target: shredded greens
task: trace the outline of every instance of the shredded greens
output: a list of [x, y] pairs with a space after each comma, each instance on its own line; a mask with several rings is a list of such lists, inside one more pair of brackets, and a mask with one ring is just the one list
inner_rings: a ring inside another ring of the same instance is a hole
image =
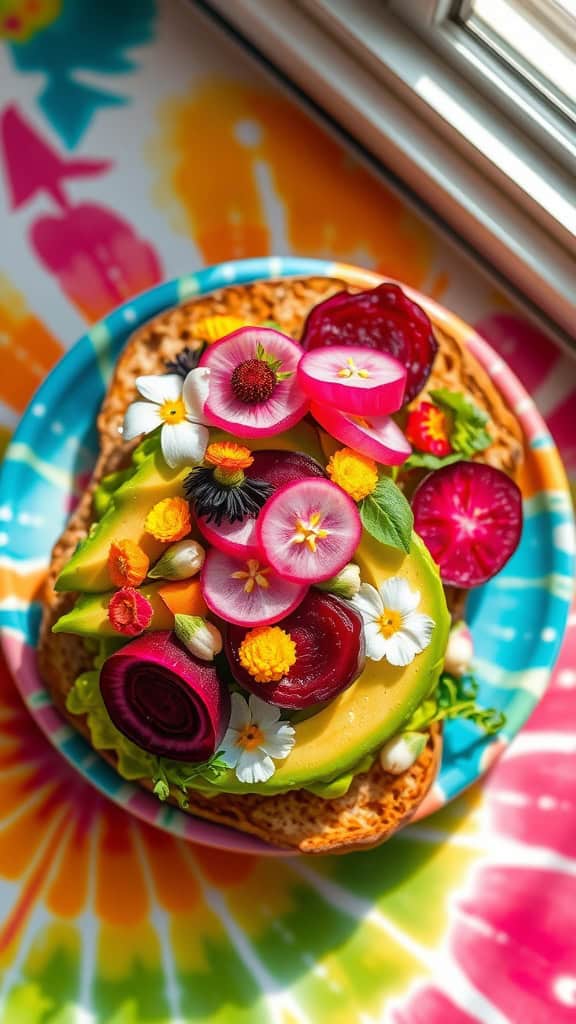
[[465, 719], [474, 723], [488, 735], [493, 735], [501, 731], [506, 721], [504, 712], [493, 708], [483, 708], [477, 702], [479, 686], [472, 674], [457, 678], [443, 671], [435, 690], [416, 710], [404, 727], [406, 731], [418, 731], [426, 728], [434, 722], [454, 718]]

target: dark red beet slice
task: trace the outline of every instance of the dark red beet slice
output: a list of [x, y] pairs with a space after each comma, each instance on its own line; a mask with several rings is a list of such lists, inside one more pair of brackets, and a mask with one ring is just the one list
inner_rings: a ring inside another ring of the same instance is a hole
[[499, 572], [517, 548], [522, 530], [522, 495], [516, 484], [505, 474], [492, 466], [474, 462], [459, 462], [442, 468], [428, 475], [415, 491], [412, 500], [415, 531], [420, 535], [440, 569], [441, 577], [444, 583], [467, 589], [481, 585]]
[[429, 318], [422, 308], [405, 294], [399, 286], [386, 282], [376, 288], [353, 295], [347, 292], [338, 293], [313, 308], [306, 321], [301, 341], [302, 347], [307, 350], [329, 345], [360, 345], [390, 353], [407, 368], [405, 402], [412, 400], [423, 387], [429, 375], [438, 347]]
[[279, 682], [259, 683], [240, 665], [238, 651], [247, 630], [240, 626], [230, 626], [226, 634], [225, 651], [232, 673], [237, 682], [269, 703], [287, 708], [300, 709], [330, 700], [353, 683], [363, 669], [365, 658], [365, 646], [362, 619], [354, 609], [338, 598], [312, 589], [296, 610], [277, 624], [289, 633], [296, 645], [296, 663]]
[[106, 659], [101, 672], [100, 687], [104, 702], [114, 725], [135, 744], [152, 754], [189, 762], [204, 762], [216, 752], [229, 722], [231, 705], [228, 689], [219, 679], [213, 665], [197, 659], [181, 646], [171, 632], [161, 631], [142, 635]]

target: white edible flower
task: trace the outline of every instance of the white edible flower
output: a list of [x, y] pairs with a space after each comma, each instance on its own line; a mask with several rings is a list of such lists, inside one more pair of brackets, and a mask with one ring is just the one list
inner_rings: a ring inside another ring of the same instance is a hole
[[459, 678], [469, 672], [473, 655], [473, 643], [471, 633], [466, 623], [462, 621], [455, 624], [452, 628], [449, 635], [444, 664], [446, 672]]
[[202, 462], [208, 442], [209, 435], [204, 414], [204, 405], [208, 395], [210, 369], [200, 367], [190, 371], [184, 380], [176, 374], [140, 376], [136, 379], [136, 388], [144, 400], [134, 401], [126, 411], [123, 427], [123, 438], [129, 440], [150, 433], [160, 426], [161, 452], [171, 468]]
[[426, 735], [416, 732], [405, 732], [391, 738], [380, 751], [380, 762], [383, 770], [394, 775], [398, 775], [407, 770], [417, 761], [425, 747], [427, 740]]
[[243, 783], [261, 783], [269, 779], [276, 770], [274, 760], [285, 759], [293, 748], [295, 740], [295, 729], [288, 723], [280, 720], [280, 709], [265, 702], [255, 695], [251, 695], [248, 702], [240, 693], [232, 693], [231, 698], [232, 710], [228, 729], [220, 746], [227, 764], [235, 770], [236, 777]]
[[221, 652], [223, 645], [222, 635], [217, 627], [200, 616], [196, 616], [181, 614], [175, 614], [175, 631], [178, 638], [191, 653], [202, 660], [209, 661], [213, 660], [215, 656]]
[[405, 578], [394, 576], [384, 581], [378, 590], [370, 584], [362, 583], [358, 593], [350, 602], [363, 617], [367, 657], [375, 661], [385, 658], [392, 665], [402, 667], [411, 663], [416, 655], [424, 650], [430, 643], [435, 622], [431, 617], [416, 611], [420, 601], [420, 591], [412, 591]]
[[316, 588], [342, 598], [349, 599], [353, 598], [359, 591], [361, 582], [360, 567], [355, 563], [348, 563], [337, 575], [325, 581], [315, 584]]
[[170, 546], [164, 553], [148, 574], [150, 578], [157, 579], [179, 580], [191, 578], [199, 572], [205, 562], [205, 550], [201, 544], [194, 540], [185, 539]]

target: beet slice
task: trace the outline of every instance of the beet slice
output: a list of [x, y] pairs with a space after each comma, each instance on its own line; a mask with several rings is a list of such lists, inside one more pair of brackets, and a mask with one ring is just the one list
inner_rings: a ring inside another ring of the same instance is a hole
[[259, 683], [241, 666], [238, 651], [247, 631], [242, 626], [229, 626], [225, 637], [225, 653], [233, 675], [238, 683], [267, 702], [284, 708], [301, 709], [330, 700], [353, 683], [363, 670], [365, 659], [364, 631], [361, 616], [350, 605], [336, 597], [312, 589], [294, 612], [277, 624], [289, 633], [296, 646], [296, 662], [279, 682]]
[[398, 285], [386, 282], [373, 289], [355, 294], [344, 291], [337, 293], [312, 309], [305, 323], [301, 343], [306, 351], [322, 346], [341, 345], [365, 346], [389, 353], [407, 368], [405, 402], [412, 400], [423, 387], [429, 375], [438, 347], [429, 318], [422, 308], [408, 297]]
[[[275, 490], [293, 481], [312, 477], [325, 477], [324, 471], [318, 461], [303, 453], [272, 449], [253, 452], [254, 461], [247, 474], [250, 478], [270, 484]], [[251, 518], [239, 522], [231, 523], [224, 519], [219, 525], [214, 522], [208, 523], [204, 517], [198, 517], [197, 521], [200, 531], [209, 543], [234, 558], [243, 559], [258, 557], [260, 550], [256, 535], [256, 520]]]
[[501, 471], [489, 465], [470, 461], [462, 461], [441, 468], [428, 475], [413, 494], [414, 529], [421, 537], [440, 569], [443, 583], [467, 589], [481, 585], [498, 573], [517, 549], [522, 529], [522, 494], [513, 480]]
[[159, 631], [141, 636], [111, 655], [104, 663], [100, 677], [101, 694], [110, 717], [116, 728], [137, 745], [151, 754], [189, 762], [204, 762], [216, 752], [227, 728], [231, 709], [229, 691], [219, 679], [214, 666], [198, 659], [184, 649], [169, 631]]

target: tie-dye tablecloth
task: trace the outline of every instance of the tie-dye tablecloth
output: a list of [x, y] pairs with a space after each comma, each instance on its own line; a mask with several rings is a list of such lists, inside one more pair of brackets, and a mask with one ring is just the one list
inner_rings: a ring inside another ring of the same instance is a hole
[[[572, 712], [576, 682], [576, 612], [549, 692], [486, 783], [378, 851], [344, 858], [282, 862], [196, 849], [130, 818], [81, 781], [38, 732], [5, 670], [0, 672], [0, 1019], [3, 1024], [172, 1024], [176, 1022], [315, 1024], [520, 1022], [565, 1024], [576, 1019], [576, 737]], [[320, 127], [239, 48], [182, 5], [142, 0], [0, 0], [0, 246], [0, 423], [4, 442], [48, 369], [84, 329], [123, 299], [161, 280], [211, 262], [273, 252], [332, 258], [381, 270], [432, 295], [473, 323], [516, 370], [546, 418], [576, 479], [576, 367], [462, 256]], [[0, 566], [6, 539], [0, 507]]]

